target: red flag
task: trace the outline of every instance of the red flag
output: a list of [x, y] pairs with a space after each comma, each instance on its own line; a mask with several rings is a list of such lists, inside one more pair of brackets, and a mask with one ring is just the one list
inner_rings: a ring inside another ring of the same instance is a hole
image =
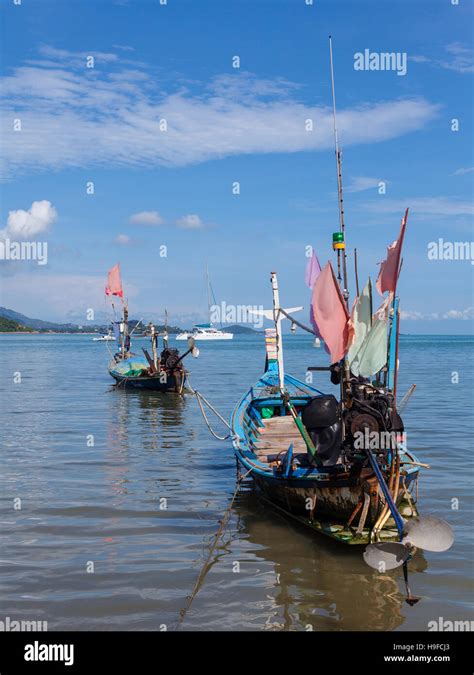
[[387, 249], [387, 256], [386, 260], [382, 262], [376, 284], [378, 292], [382, 295], [386, 290], [395, 294], [400, 267], [400, 261], [408, 214], [408, 207], [401, 223], [401, 227], [398, 239], [393, 242]]
[[312, 314], [316, 323], [319, 333], [324, 341], [331, 358], [331, 363], [339, 362], [344, 357], [353, 338], [353, 330], [349, 320], [349, 313], [330, 262], [328, 262], [321, 272], [313, 288], [312, 305]]
[[120, 266], [118, 262], [116, 265], [109, 270], [107, 280], [107, 284], [105, 290], [105, 295], [114, 295], [118, 296], [122, 298], [123, 294], [120, 273]]

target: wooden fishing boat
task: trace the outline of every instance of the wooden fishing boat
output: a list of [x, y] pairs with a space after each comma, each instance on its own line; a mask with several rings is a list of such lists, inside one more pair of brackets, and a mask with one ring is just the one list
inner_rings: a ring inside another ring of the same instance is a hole
[[[187, 372], [184, 366], [183, 359], [190, 354], [195, 357], [199, 356], [199, 351], [196, 347], [192, 337], [188, 339], [188, 348], [181, 356], [178, 349], [169, 348], [169, 338], [167, 330], [167, 314], [165, 310], [165, 328], [163, 333], [157, 332], [153, 323], [149, 323], [147, 332], [150, 338], [151, 346], [151, 355], [146, 348], [142, 347], [143, 356], [131, 352], [131, 339], [133, 332], [141, 322], [137, 323], [132, 331], [129, 330], [129, 320], [128, 303], [124, 302], [119, 266], [117, 265], [109, 271], [106, 295], [118, 295], [122, 301], [122, 316], [120, 320], [113, 322], [115, 337], [118, 344], [118, 349], [109, 363], [108, 371], [118, 387], [165, 392], [182, 393], [185, 387]], [[160, 351], [159, 338], [163, 339]]]
[[[332, 397], [286, 373], [281, 384], [279, 378], [275, 331], [266, 330], [267, 351], [266, 370], [256, 384], [241, 398], [232, 415], [235, 454], [244, 472], [249, 472], [263, 498], [292, 517], [316, 531], [348, 544], [369, 544], [371, 531], [384, 509], [386, 503], [373, 471], [365, 457], [343, 442], [338, 410], [334, 418], [328, 418], [328, 406], [334, 407]], [[401, 443], [397, 447], [400, 464], [396, 505], [405, 519], [417, 516], [415, 487], [420, 469], [416, 457]], [[317, 432], [312, 435], [322, 441], [318, 446], [319, 466], [309, 451], [294, 414], [300, 419], [315, 418]], [[389, 518], [379, 534], [380, 540], [398, 540], [398, 531], [393, 519]], [[391, 460], [385, 471], [388, 480]], [[323, 428], [321, 422], [333, 422]]]

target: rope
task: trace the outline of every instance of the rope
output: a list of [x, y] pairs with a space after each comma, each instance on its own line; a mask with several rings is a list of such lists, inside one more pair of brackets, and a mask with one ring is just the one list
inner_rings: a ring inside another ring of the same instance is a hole
[[190, 608], [193, 601], [203, 584], [205, 578], [212, 565], [211, 560], [219, 540], [229, 519], [233, 505], [240, 488], [241, 482], [251, 473], [251, 469], [244, 474], [239, 476], [237, 480], [237, 484], [230, 503], [225, 512], [220, 522], [220, 525], [215, 535], [207, 557], [200, 570], [191, 594], [187, 599], [185, 606], [180, 611], [179, 616], [174, 630], [178, 630], [184, 621], [187, 613]]
[[[209, 431], [213, 437], [220, 441], [224, 441], [235, 437], [235, 435], [232, 428], [227, 421], [202, 394], [196, 390], [194, 390], [188, 378], [188, 386], [191, 393], [195, 395], [203, 418]], [[231, 432], [225, 436], [219, 436], [212, 428], [203, 406], [203, 402], [222, 422]]]

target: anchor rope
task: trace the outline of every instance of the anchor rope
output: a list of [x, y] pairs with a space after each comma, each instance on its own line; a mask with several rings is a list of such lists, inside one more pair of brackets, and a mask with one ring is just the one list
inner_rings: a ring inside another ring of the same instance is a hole
[[[218, 440], [223, 441], [235, 437], [235, 435], [232, 428], [227, 421], [205, 397], [198, 391], [192, 387], [188, 378], [187, 384], [190, 391], [196, 398], [202, 415], [208, 429], [212, 436]], [[203, 403], [212, 411], [231, 432], [225, 436], [221, 436], [216, 433], [211, 426], [211, 425], [204, 409]]]
[[229, 519], [232, 509], [234, 503], [242, 483], [252, 470], [251, 468], [247, 473], [237, 476], [237, 484], [229, 505], [224, 513], [222, 518], [219, 522], [219, 527], [215, 535], [207, 556], [200, 570], [192, 591], [190, 596], [188, 596], [184, 607], [180, 610], [178, 619], [174, 630], [178, 630], [183, 623], [194, 599], [203, 585], [206, 576], [212, 566], [211, 560], [215, 550]]

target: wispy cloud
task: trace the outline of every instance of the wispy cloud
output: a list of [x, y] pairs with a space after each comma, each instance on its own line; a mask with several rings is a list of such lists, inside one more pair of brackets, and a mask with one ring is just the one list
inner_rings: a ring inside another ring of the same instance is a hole
[[399, 214], [408, 206], [412, 214], [434, 216], [454, 216], [473, 215], [474, 211], [474, 207], [471, 202], [449, 197], [439, 196], [441, 197], [429, 197], [407, 198], [398, 200], [381, 197], [376, 201], [367, 202], [359, 206], [364, 210], [374, 213]]
[[465, 175], [473, 172], [474, 171], [474, 167], [469, 167], [465, 168], [460, 168], [455, 171], [453, 175]]
[[[67, 316], [75, 315], [79, 323], [87, 324], [87, 312], [90, 308], [98, 312], [102, 312], [104, 308], [104, 292], [106, 280], [106, 273], [99, 276], [72, 274], [59, 274], [39, 273], [34, 277], [29, 273], [21, 273], [2, 279], [2, 293], [7, 305], [30, 316], [35, 314], [37, 318], [48, 318], [62, 321]], [[137, 287], [133, 284], [127, 282], [125, 290], [127, 298], [131, 299], [137, 296]], [[34, 310], [26, 309], [26, 303], [30, 308], [34, 306]]]
[[134, 214], [129, 218], [130, 223], [135, 225], [156, 226], [162, 225], [164, 221], [160, 214], [156, 211], [143, 211]]
[[115, 243], [122, 245], [129, 245], [133, 242], [130, 236], [126, 234], [118, 234], [115, 240]]
[[414, 55], [409, 57], [412, 62], [419, 63], [427, 63], [442, 68], [465, 74], [474, 72], [472, 48], [461, 43], [458, 42], [449, 44], [445, 48], [446, 56], [442, 58], [433, 58], [422, 55]]
[[445, 312], [437, 313], [423, 313], [418, 311], [406, 310], [402, 310], [400, 313], [402, 319], [407, 320], [429, 320], [472, 320], [474, 317], [474, 307], [471, 306], [463, 310], [452, 309]]
[[356, 176], [351, 178], [347, 187], [344, 191], [351, 193], [356, 193], [380, 187], [379, 186], [380, 182], [384, 182], [387, 186], [389, 183], [389, 181], [378, 178], [374, 178], [363, 176]]
[[177, 226], [183, 229], [200, 229], [206, 226], [198, 214], [189, 214], [179, 218], [176, 222]]
[[[297, 97], [299, 86], [279, 78], [264, 80], [246, 72], [217, 77], [206, 83], [194, 83], [191, 90], [179, 82], [173, 84], [155, 74], [151, 77], [145, 66], [108, 53], [92, 53], [96, 61], [96, 68], [85, 68], [85, 52], [73, 53], [44, 46], [41, 53], [47, 60], [25, 63], [0, 81], [2, 94], [1, 137], [3, 147], [2, 178], [18, 173], [88, 166], [184, 166], [237, 154], [325, 150], [332, 147], [332, 120], [330, 107], [305, 105]], [[385, 141], [423, 128], [437, 116], [438, 106], [421, 98], [411, 98], [368, 103], [340, 110], [338, 124], [345, 145]], [[21, 131], [14, 131], [14, 119], [21, 119]], [[313, 131], [306, 131], [305, 124], [308, 119], [313, 120]]]

